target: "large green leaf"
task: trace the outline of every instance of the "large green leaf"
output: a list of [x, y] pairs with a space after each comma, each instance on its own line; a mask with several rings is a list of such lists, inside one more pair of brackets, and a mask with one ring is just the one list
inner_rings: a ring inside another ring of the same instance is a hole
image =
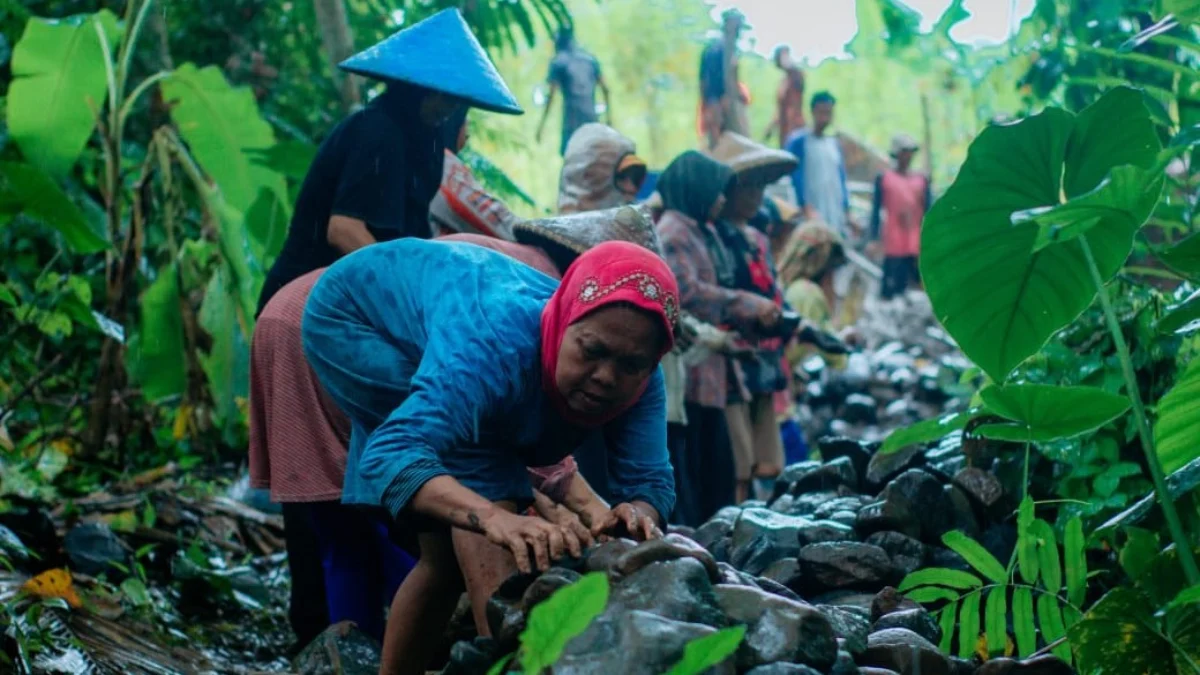
[[744, 637], [747, 626], [739, 625], [720, 630], [715, 633], [693, 640], [686, 645], [683, 657], [665, 675], [699, 675], [722, 663], [736, 652]]
[[1032, 532], [1032, 526], [1035, 519], [1033, 499], [1027, 494], [1020, 504], [1018, 511], [1018, 540], [1017, 547], [1019, 572], [1025, 583], [1031, 585], [1036, 583], [1039, 573], [1039, 559], [1037, 553], [1037, 538]]
[[223, 426], [238, 418], [241, 408], [240, 402], [247, 398], [249, 381], [249, 337], [238, 320], [237, 291], [226, 266], [219, 266], [206, 288], [198, 319], [201, 328], [212, 337], [211, 351], [197, 355], [207, 377], [214, 403], [215, 417]]
[[1082, 521], [1077, 515], [1068, 520], [1064, 532], [1064, 544], [1063, 549], [1064, 563], [1068, 600], [1077, 607], [1082, 607], [1086, 598], [1087, 584], [1087, 566], [1085, 544]]
[[955, 530], [943, 535], [942, 540], [946, 546], [961, 556], [976, 570], [993, 582], [1003, 584], [1006, 580], [1007, 576], [1005, 568], [990, 552], [972, 538], [960, 531]]
[[[1019, 363], [1040, 349], [1052, 334], [1078, 316], [1093, 300], [1096, 290], [1079, 241], [1050, 244], [1035, 251], [1041, 227], [1030, 219], [1014, 221], [1014, 215], [1057, 205], [1095, 190], [1115, 166], [1130, 165], [1145, 169], [1154, 165], [1161, 145], [1140, 92], [1117, 87], [1076, 116], [1055, 107], [1013, 125], [991, 125], [977, 137], [954, 184], [932, 207], [923, 224], [921, 270], [935, 313], [966, 354], [996, 381], [1003, 381]], [[1137, 225], [1123, 214], [1104, 216], [1087, 231], [1087, 240], [1105, 280], [1115, 274], [1127, 257]]]
[[1118, 587], [1102, 597], [1070, 631], [1070, 638], [1078, 653], [1081, 672], [1148, 673], [1163, 675], [1178, 673], [1192, 675], [1196, 672], [1191, 664], [1200, 663], [1200, 627], [1195, 618], [1200, 615], [1193, 606], [1190, 611], [1168, 616], [1167, 625], [1162, 627], [1154, 614], [1154, 607], [1143, 593], [1132, 588]]
[[1172, 333], [1181, 332], [1185, 334], [1193, 332], [1200, 328], [1200, 291], [1196, 291], [1182, 301], [1168, 308], [1167, 312], [1156, 322], [1156, 328], [1163, 333]]
[[1031, 534], [1035, 537], [1038, 547], [1039, 569], [1043, 586], [1052, 593], [1056, 593], [1062, 588], [1062, 572], [1060, 558], [1056, 536], [1052, 527], [1046, 522], [1040, 519], [1035, 519], [1030, 528]]
[[989, 591], [985, 606], [985, 629], [987, 648], [989, 655], [1002, 655], [1008, 643], [1007, 636], [1007, 619], [1006, 586], [998, 586]]
[[[1048, 645], [1067, 635], [1057, 597], [1052, 595], [1044, 594], [1038, 596], [1036, 603], [1037, 615], [1043, 638]], [[1053, 649], [1053, 653], [1069, 663], [1071, 659], [1071, 651], [1069, 645], [1062, 643]]]
[[889, 434], [878, 451], [882, 454], [890, 454], [912, 445], [921, 444], [940, 439], [954, 431], [961, 430], [970, 422], [977, 410], [970, 410], [965, 412], [951, 413], [943, 416], [922, 421], [906, 427], [898, 429]]
[[245, 217], [245, 225], [255, 257], [265, 264], [269, 264], [280, 252], [287, 234], [290, 222], [289, 210], [278, 192], [263, 187]]
[[29, 161], [52, 175], [61, 175], [69, 171], [90, 137], [107, 96], [106, 62], [111, 56], [104, 52], [96, 26], [97, 22], [112, 48], [121, 34], [116, 17], [106, 9], [94, 14], [85, 14], [57, 20], [34, 17], [30, 19], [21, 38], [14, 48], [11, 61], [13, 80], [9, 86], [7, 100], [7, 121], [9, 133]]
[[526, 673], [538, 673], [553, 664], [560, 656], [568, 641], [583, 632], [595, 617], [603, 611], [607, 603], [609, 592], [608, 580], [604, 573], [589, 573], [577, 582], [555, 592], [550, 598], [533, 608], [529, 615], [527, 626], [521, 637], [520, 663]]
[[171, 105], [171, 116], [196, 160], [217, 185], [227, 203], [245, 214], [256, 200], [260, 188], [267, 188], [285, 196], [286, 188], [282, 176], [251, 159], [250, 152], [266, 150], [275, 144], [274, 133], [269, 125], [260, 115], [252, 92], [247, 88], [230, 86], [221, 71], [213, 65], [199, 70], [193, 64], [184, 64], [161, 84], [164, 97]]
[[1195, 234], [1176, 242], [1173, 246], [1156, 252], [1157, 256], [1172, 269], [1182, 274], [1192, 276], [1200, 275], [1200, 234]]
[[1135, 229], [1141, 226], [1153, 212], [1162, 191], [1162, 183], [1150, 176], [1147, 171], [1131, 166], [1121, 166], [1113, 169], [1111, 175], [1092, 191], [1048, 209], [1037, 209], [1021, 214], [1014, 214], [1014, 222], [1030, 221], [1040, 226], [1034, 247], [1035, 253], [1054, 243], [1064, 243], [1085, 234], [1096, 226], [1109, 220], [1124, 220], [1129, 228]]
[[1013, 589], [1013, 624], [1017, 650], [1021, 658], [1026, 658], [1035, 652], [1037, 648], [1032, 592], [1028, 587], [1018, 587]]
[[137, 367], [137, 374], [146, 400], [153, 401], [184, 393], [187, 383], [184, 331], [180, 305], [180, 287], [176, 264], [172, 263], [159, 271], [158, 278], [146, 289], [141, 298]]
[[949, 653], [953, 642], [957, 620], [956, 621], [958, 605], [956, 601], [948, 604], [939, 612], [939, 624], [942, 634], [939, 643], [939, 649], [945, 653]]
[[966, 590], [982, 586], [982, 581], [974, 575], [964, 571], [945, 568], [925, 568], [911, 573], [904, 578], [898, 588], [902, 593], [919, 586], [930, 585], [943, 586], [962, 590]]
[[1042, 441], [1071, 437], [1094, 430], [1125, 413], [1130, 407], [1129, 399], [1095, 388], [1074, 386], [1070, 387], [1036, 384], [1015, 384], [1003, 386], [989, 386], [980, 392], [982, 400], [991, 412], [1019, 423], [1019, 425], [985, 425], [978, 430], [980, 434], [989, 437], [1004, 437], [1009, 440], [1023, 440]]
[[1200, 427], [1200, 359], [1193, 359], [1171, 389], [1160, 400], [1157, 407], [1158, 416], [1154, 426], [1154, 438], [1156, 451], [1165, 472], [1170, 473], [1200, 457], [1200, 445], [1197, 441], [1197, 431]]
[[981, 593], [973, 593], [962, 598], [959, 616], [959, 637], [958, 654], [960, 658], [968, 659], [972, 658], [980, 631], [980, 603]]
[[84, 213], [51, 176], [35, 165], [18, 162], [0, 162], [0, 203], [20, 209], [27, 215], [59, 231], [67, 245], [79, 253], [93, 253], [108, 248], [108, 239], [95, 231]]

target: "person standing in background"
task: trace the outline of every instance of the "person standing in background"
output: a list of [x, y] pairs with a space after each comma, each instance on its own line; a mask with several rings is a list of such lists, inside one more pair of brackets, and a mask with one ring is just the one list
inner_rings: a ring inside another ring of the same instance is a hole
[[[869, 234], [872, 252], [878, 254], [879, 242], [882, 238], [883, 260], [883, 273], [881, 296], [885, 300], [903, 294], [910, 283], [920, 288], [918, 261], [922, 220], [931, 203], [931, 188], [929, 178], [923, 174], [911, 171], [911, 162], [919, 147], [915, 140], [906, 134], [898, 134], [892, 139], [890, 153], [895, 161], [895, 167], [884, 171], [876, 180]], [[886, 222], [881, 218], [881, 211], [886, 212]]]
[[738, 64], [737, 41], [746, 25], [744, 15], [736, 9], [729, 9], [722, 13], [722, 36], [710, 42], [701, 55], [699, 77], [700, 93], [699, 132], [707, 141], [707, 147], [712, 148], [723, 131], [731, 131], [744, 135], [749, 134], [745, 108], [750, 102], [749, 90], [738, 79]]
[[602, 76], [600, 65], [596, 58], [577, 44], [574, 39], [573, 29], [565, 27], [559, 30], [555, 40], [555, 56], [551, 63], [547, 78], [550, 88], [548, 96], [536, 134], [536, 139], [540, 142], [549, 113], [557, 91], [561, 89], [563, 94], [563, 121], [560, 154], [565, 154], [568, 142], [577, 129], [585, 124], [598, 121], [595, 100], [596, 88], [600, 89], [604, 99], [606, 123], [611, 124], [611, 106], [609, 90]]
[[803, 209], [808, 218], [819, 216], [844, 238], [857, 228], [849, 217], [849, 199], [844, 158], [836, 134], [828, 134], [833, 121], [836, 100], [829, 92], [821, 91], [814, 95], [811, 103], [812, 129], [800, 129], [792, 133], [785, 148], [800, 160], [792, 176], [797, 205]]
[[804, 111], [804, 98], [805, 80], [803, 72], [792, 59], [790, 49], [787, 45], [781, 45], [775, 49], [773, 60], [775, 64], [785, 75], [777, 91], [776, 100], [777, 111], [774, 118], [764, 135], [764, 142], [769, 142], [774, 135], [778, 134], [780, 147], [785, 149], [792, 133], [806, 126]]

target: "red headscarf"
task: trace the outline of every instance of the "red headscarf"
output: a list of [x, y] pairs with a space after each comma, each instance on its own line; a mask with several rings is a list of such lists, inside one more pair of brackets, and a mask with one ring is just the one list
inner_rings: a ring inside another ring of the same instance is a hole
[[555, 383], [559, 353], [567, 328], [594, 311], [618, 302], [628, 303], [659, 317], [666, 332], [667, 339], [658, 357], [664, 356], [674, 343], [674, 325], [678, 319], [679, 295], [676, 279], [664, 261], [654, 253], [640, 246], [626, 242], [610, 241], [599, 244], [578, 257], [567, 270], [560, 285], [544, 308], [541, 319], [541, 354], [543, 387], [561, 414], [572, 423], [584, 426], [598, 426], [610, 421], [636, 402], [637, 396], [623, 407], [602, 417], [583, 416], [571, 411]]

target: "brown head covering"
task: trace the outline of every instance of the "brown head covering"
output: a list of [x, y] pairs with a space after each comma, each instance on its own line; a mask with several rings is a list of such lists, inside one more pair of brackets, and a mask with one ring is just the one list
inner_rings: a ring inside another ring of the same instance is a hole
[[744, 183], [771, 184], [795, 170], [799, 161], [792, 153], [767, 147], [741, 135], [731, 132], [723, 132], [715, 146], [705, 153], [711, 157], [733, 169], [739, 180]]
[[623, 241], [639, 245], [662, 257], [662, 249], [648, 210], [641, 206], [623, 206], [618, 208], [545, 218], [516, 223], [513, 229], [517, 243], [541, 247], [551, 254], [560, 266], [569, 259], [579, 255], [600, 243], [608, 241]]
[[596, 123], [582, 125], [571, 137], [564, 153], [564, 164], [560, 179], [558, 209], [561, 214], [570, 214], [616, 207], [627, 203], [627, 198], [616, 188], [616, 177], [619, 171], [636, 169], [646, 164], [635, 155], [636, 148], [634, 142], [606, 125]]
[[829, 268], [837, 266], [844, 262], [843, 241], [839, 234], [827, 225], [819, 221], [811, 220], [806, 222], [793, 232], [777, 262], [781, 279], [786, 286], [800, 278], [813, 280]]

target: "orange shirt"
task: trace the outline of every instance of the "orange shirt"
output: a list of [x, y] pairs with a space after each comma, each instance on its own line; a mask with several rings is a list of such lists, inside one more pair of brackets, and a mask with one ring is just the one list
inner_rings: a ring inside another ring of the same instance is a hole
[[804, 111], [804, 75], [799, 69], [791, 69], [780, 84], [777, 94], [777, 122], [779, 127], [780, 141], [780, 146], [785, 148], [789, 135], [796, 130], [806, 126]]

